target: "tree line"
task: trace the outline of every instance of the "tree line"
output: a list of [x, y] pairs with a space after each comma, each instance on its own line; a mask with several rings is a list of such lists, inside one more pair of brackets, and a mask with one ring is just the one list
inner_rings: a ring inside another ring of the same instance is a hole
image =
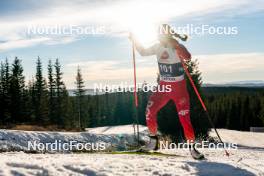
[[204, 88], [206, 93], [208, 108], [213, 119], [215, 123], [218, 128], [225, 128], [229, 129], [238, 130], [248, 131], [252, 127], [258, 127], [264, 125], [264, 88], [254, 88], [232, 87], [221, 88], [219, 87], [207, 87], [209, 88]]
[[47, 80], [43, 75], [43, 66], [40, 58], [38, 56], [36, 63], [36, 75], [27, 83], [25, 83], [25, 77], [23, 74], [23, 68], [20, 60], [16, 56], [11, 65], [6, 58], [5, 62], [1, 62], [0, 71], [0, 100], [1, 98], [0, 121], [1, 125], [8, 127], [17, 124], [26, 124], [43, 125], [43, 126], [52, 124], [62, 128], [71, 125], [74, 117], [74, 111], [71, 107], [72, 102], [69, 97], [66, 87], [62, 79], [62, 75], [61, 64], [57, 58], [54, 64], [50, 59], [47, 67], [48, 73]]
[[[135, 123], [137, 115], [140, 124], [145, 125], [145, 111], [148, 99], [151, 93], [143, 91], [143, 87], [138, 93], [139, 101], [139, 108], [136, 110], [133, 103], [133, 93], [127, 92], [106, 93], [101, 95], [86, 95], [84, 81], [79, 66], [75, 78], [75, 83], [76, 87], [74, 91], [75, 96], [70, 96], [63, 81], [63, 76], [62, 67], [58, 58], [54, 62], [49, 59], [47, 69], [48, 73], [46, 79], [43, 75], [43, 66], [40, 58], [36, 58], [36, 71], [35, 76], [26, 84], [21, 60], [16, 57], [10, 65], [7, 59], [1, 63], [0, 70], [0, 108], [0, 122], [1, 126], [8, 127], [18, 124], [27, 124], [43, 126], [54, 125], [59, 128], [69, 129], [74, 128], [81, 128], [102, 126], [109, 125], [121, 125]], [[186, 63], [196, 85], [204, 98], [214, 122], [217, 127], [241, 130], [249, 130], [249, 126], [263, 126], [264, 122], [264, 93], [263, 89], [243, 88], [201, 88], [202, 82], [201, 74], [198, 68], [198, 64], [196, 60], [186, 62]], [[182, 129], [178, 119], [178, 115], [174, 103], [170, 101], [158, 114], [159, 129], [164, 133], [177, 137], [177, 140], [182, 140]], [[190, 94], [191, 112], [191, 119], [197, 136], [205, 136], [210, 126], [201, 106], [188, 80], [187, 85]]]

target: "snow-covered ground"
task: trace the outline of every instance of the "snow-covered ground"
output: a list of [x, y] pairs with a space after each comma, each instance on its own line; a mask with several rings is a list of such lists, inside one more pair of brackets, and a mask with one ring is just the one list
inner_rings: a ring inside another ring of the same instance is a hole
[[[241, 132], [221, 129], [220, 134], [225, 141], [236, 143], [243, 147], [230, 151], [230, 157], [225, 156], [223, 150], [214, 150], [204, 149], [203, 152], [206, 156], [207, 160], [203, 161], [197, 161], [191, 158], [187, 150], [164, 150], [163, 152], [175, 153], [180, 156], [164, 156], [144, 155], [93, 153], [62, 153], [30, 154], [22, 152], [4, 152], [0, 153], [0, 176], [5, 175], [87, 175], [141, 175], [222, 175], [260, 175], [264, 176], [264, 138], [262, 133]], [[42, 142], [55, 140], [55, 139], [68, 141], [71, 140], [77, 140], [83, 142], [94, 142], [98, 141], [120, 143], [120, 134], [128, 143], [130, 139], [133, 143], [133, 128], [130, 126], [121, 126], [117, 127], [102, 127], [94, 129], [87, 129], [88, 131], [84, 133], [39, 132], [24, 132], [18, 131], [0, 130], [0, 147], [7, 150], [11, 145], [13, 150], [21, 149], [24, 150], [28, 140], [37, 140]], [[141, 134], [145, 135], [146, 127], [140, 127]], [[209, 134], [214, 136], [213, 132]]]
[[259, 151], [243, 150], [233, 152], [230, 157], [223, 156], [223, 153], [218, 151], [211, 151], [206, 152], [207, 161], [195, 161], [188, 155], [185, 157], [168, 157], [160, 156], [134, 155], [88, 154], [26, 154], [22, 152], [8, 153], [4, 153], [0, 154], [0, 175], [79, 175], [87, 175], [91, 176], [96, 175], [110, 175], [114, 176], [119, 175], [138, 175], [142, 176], [147, 175], [206, 175], [210, 176], [215, 175], [235, 176], [246, 175], [264, 175], [264, 161], [263, 163], [264, 153]]
[[[123, 147], [124, 143], [134, 144], [136, 142], [134, 137], [133, 126], [131, 125], [126, 125], [124, 126], [105, 127], [101, 127], [90, 129], [86, 129], [86, 132], [47, 132], [39, 131], [41, 132], [31, 131], [7, 130], [0, 130], [0, 151], [28, 151], [29, 143], [33, 144], [34, 142], [39, 143], [45, 144], [49, 143], [53, 143], [57, 140], [60, 143], [70, 143], [71, 141], [75, 141], [79, 143], [92, 143], [97, 144], [104, 143], [106, 146], [106, 150], [110, 150], [113, 148]], [[147, 134], [146, 127], [140, 125], [140, 135], [143, 139], [147, 138]], [[45, 151], [50, 151], [49, 149]], [[32, 149], [29, 150], [32, 152]]]
[[[240, 131], [221, 129], [217, 129], [220, 131], [220, 135], [222, 138], [224, 142], [232, 143], [236, 143], [241, 147], [248, 147], [263, 148], [264, 150], [264, 133], [256, 132], [250, 132]], [[213, 132], [215, 131], [211, 131], [209, 136], [216, 137], [216, 134]]]

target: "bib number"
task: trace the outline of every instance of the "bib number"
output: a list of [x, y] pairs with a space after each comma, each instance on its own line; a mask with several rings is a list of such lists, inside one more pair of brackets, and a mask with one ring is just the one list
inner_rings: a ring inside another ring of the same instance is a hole
[[180, 76], [184, 74], [184, 71], [181, 64], [182, 63], [168, 64], [159, 63], [159, 68], [160, 74], [161, 76], [170, 77], [175, 77]]

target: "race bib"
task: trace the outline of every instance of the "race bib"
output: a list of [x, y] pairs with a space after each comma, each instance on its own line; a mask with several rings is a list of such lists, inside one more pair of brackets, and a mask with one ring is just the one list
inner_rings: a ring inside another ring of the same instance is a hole
[[181, 63], [179, 62], [180, 63], [168, 64], [161, 63], [157, 64], [159, 65], [159, 71], [161, 76], [164, 77], [176, 77], [180, 76], [184, 74], [184, 70]]

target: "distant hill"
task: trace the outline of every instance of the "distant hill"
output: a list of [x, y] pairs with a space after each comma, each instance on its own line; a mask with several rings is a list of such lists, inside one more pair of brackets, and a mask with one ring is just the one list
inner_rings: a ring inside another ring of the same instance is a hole
[[263, 87], [264, 89], [264, 81], [262, 80], [257, 80], [253, 81], [238, 81], [225, 83], [219, 84], [213, 84], [207, 83], [203, 84], [203, 87]]

